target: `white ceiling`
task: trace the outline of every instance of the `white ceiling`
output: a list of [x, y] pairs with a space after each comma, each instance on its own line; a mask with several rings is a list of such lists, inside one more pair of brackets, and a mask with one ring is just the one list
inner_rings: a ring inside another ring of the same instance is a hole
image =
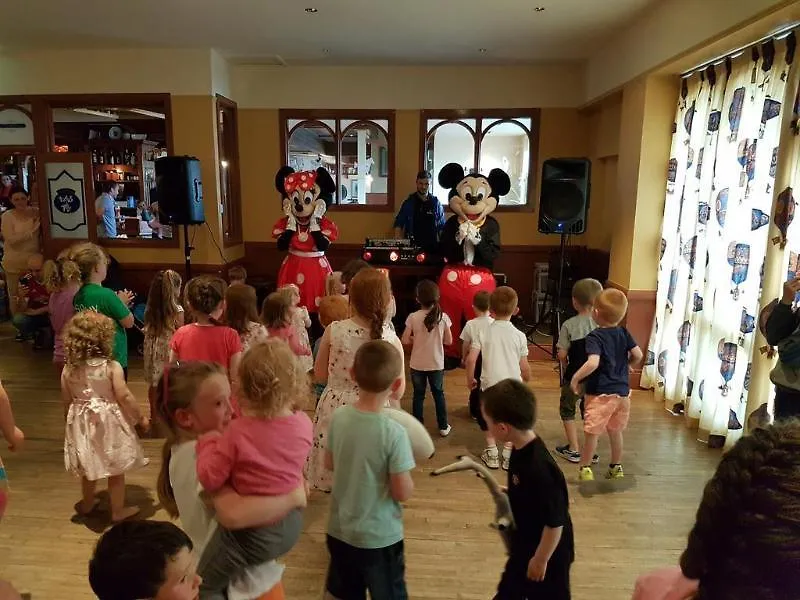
[[[585, 58], [656, 0], [133, 0], [24, 0], [0, 38], [2, 49], [148, 47], [215, 48], [235, 62], [274, 62], [290, 64], [505, 64], [551, 61], [577, 61]], [[317, 14], [306, 14], [305, 7], [317, 7]], [[536, 5], [546, 9], [536, 13]]]

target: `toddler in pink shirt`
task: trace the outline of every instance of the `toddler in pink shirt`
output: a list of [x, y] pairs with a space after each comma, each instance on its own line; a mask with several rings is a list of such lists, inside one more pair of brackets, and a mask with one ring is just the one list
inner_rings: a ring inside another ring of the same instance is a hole
[[416, 297], [421, 309], [408, 316], [402, 338], [402, 344], [412, 346], [411, 354], [409, 363], [413, 388], [413, 415], [423, 423], [423, 408], [427, 384], [430, 383], [431, 391], [434, 401], [438, 428], [441, 436], [446, 437], [452, 430], [448, 422], [446, 405], [443, 388], [444, 382], [444, 346], [452, 344], [451, 321], [448, 315], [442, 311], [439, 303], [440, 293], [437, 284], [429, 280], [421, 280], [416, 287]]
[[[232, 421], [224, 432], [205, 434], [197, 441], [197, 476], [205, 491], [213, 493], [228, 485], [241, 495], [280, 496], [297, 489], [303, 480], [303, 467], [312, 445], [312, 422], [297, 403], [310, 395], [308, 383], [296, 367], [294, 354], [283, 340], [269, 338], [266, 342], [252, 346], [245, 354], [240, 365], [240, 397], [242, 417]], [[297, 541], [302, 529], [302, 512], [296, 508], [280, 521], [266, 527], [238, 530], [217, 529], [204, 551], [199, 569], [203, 579], [200, 598], [223, 599], [232, 575], [248, 567], [273, 560], [288, 552]]]

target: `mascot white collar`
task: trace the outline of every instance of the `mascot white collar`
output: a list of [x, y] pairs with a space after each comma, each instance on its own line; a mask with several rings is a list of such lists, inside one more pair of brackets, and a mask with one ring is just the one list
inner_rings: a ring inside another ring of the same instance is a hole
[[456, 241], [464, 246], [464, 264], [471, 265], [475, 254], [475, 248], [481, 241], [480, 229], [484, 224], [487, 218], [497, 207], [499, 197], [508, 193], [510, 189], [510, 178], [502, 169], [492, 169], [488, 176], [473, 172], [465, 174], [463, 167], [456, 163], [449, 163], [442, 168], [438, 175], [439, 186], [450, 189], [449, 198], [449, 207], [458, 217], [460, 225], [456, 234]]

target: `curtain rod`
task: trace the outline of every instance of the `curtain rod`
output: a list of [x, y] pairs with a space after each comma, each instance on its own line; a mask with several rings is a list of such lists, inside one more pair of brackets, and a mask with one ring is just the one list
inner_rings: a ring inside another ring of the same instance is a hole
[[681, 78], [687, 78], [696, 73], [710, 66], [722, 63], [728, 58], [732, 58], [737, 57], [748, 49], [773, 39], [778, 40], [783, 39], [800, 26], [800, 21], [796, 21], [791, 24], [784, 26], [761, 38], [755, 41], [742, 46], [699, 64], [681, 74]]

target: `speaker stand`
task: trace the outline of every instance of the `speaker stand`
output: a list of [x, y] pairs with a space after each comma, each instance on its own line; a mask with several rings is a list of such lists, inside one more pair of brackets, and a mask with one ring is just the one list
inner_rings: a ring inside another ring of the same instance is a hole
[[184, 248], [185, 268], [185, 276], [184, 283], [191, 279], [191, 252], [194, 248], [191, 244], [189, 236], [189, 225], [184, 223], [183, 226]]
[[[552, 343], [549, 349], [553, 360], [557, 360], [557, 343], [559, 334], [563, 319], [564, 311], [562, 307], [562, 299], [564, 279], [564, 273], [566, 258], [566, 246], [567, 234], [562, 231], [560, 241], [558, 277], [556, 281], [556, 290], [552, 300], [550, 310], [540, 318], [538, 323], [534, 326], [533, 335], [542, 323], [544, 323], [549, 316], [552, 321]], [[543, 350], [549, 350], [531, 339], [535, 346]]]

